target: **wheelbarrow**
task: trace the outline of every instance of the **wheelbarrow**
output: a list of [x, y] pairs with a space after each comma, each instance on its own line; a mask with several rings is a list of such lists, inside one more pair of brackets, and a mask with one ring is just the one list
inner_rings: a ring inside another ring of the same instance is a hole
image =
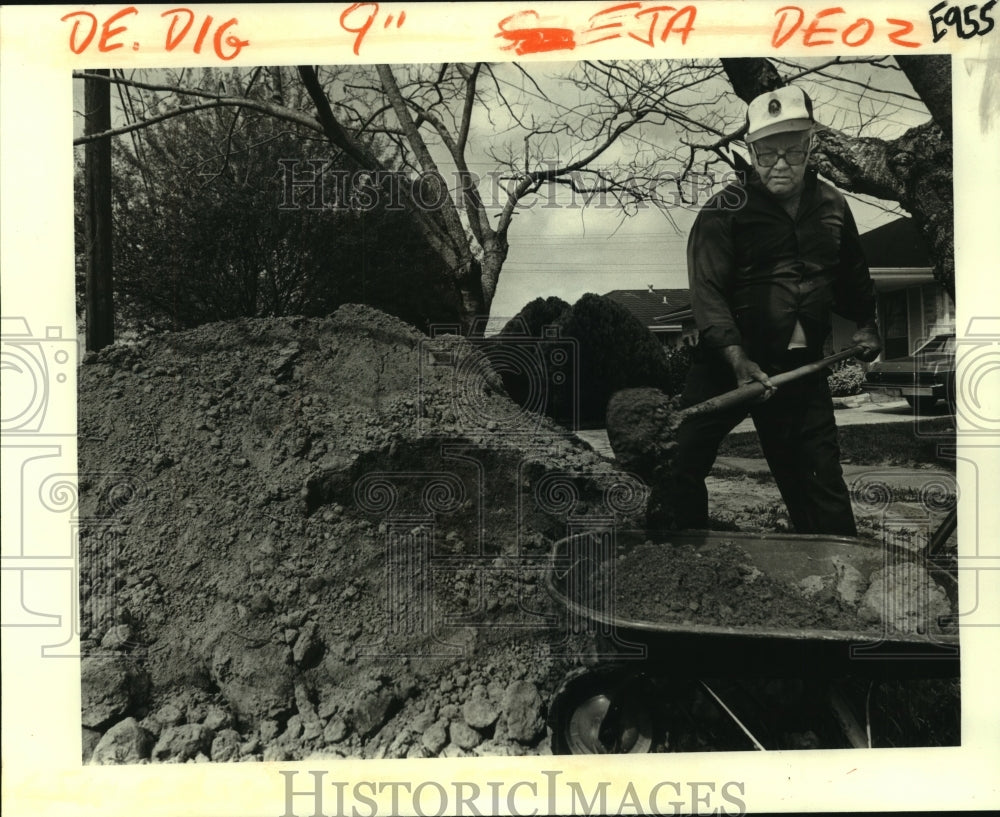
[[[861, 627], [741, 626], [737, 624], [682, 622], [619, 614], [613, 602], [615, 593], [629, 588], [613, 588], [614, 563], [650, 538], [647, 532], [605, 530], [579, 533], [554, 543], [545, 580], [550, 593], [576, 627], [584, 624], [595, 632], [599, 655], [597, 665], [569, 673], [552, 701], [549, 719], [555, 753], [644, 752], [656, 744], [657, 709], [680, 685], [700, 684], [735, 721], [737, 717], [703, 679], [787, 677], [817, 681], [825, 689], [839, 677], [896, 678], [958, 677], [959, 645], [955, 622], [928, 622], [922, 631], [884, 627], [876, 631]], [[730, 542], [746, 552], [755, 571], [789, 585], [848, 566], [867, 582], [878, 569], [914, 561], [931, 565], [934, 578], [946, 593], [953, 612], [957, 609], [957, 584], [954, 574], [928, 562], [954, 527], [954, 515], [948, 517], [922, 553], [847, 536], [690, 531], [652, 534], [663, 548], [689, 546], [706, 553]], [[758, 399], [766, 389], [756, 381], [674, 414], [667, 430], [675, 430], [686, 417], [737, 406]], [[828, 703], [850, 746], [867, 746], [866, 737], [835, 686], [827, 692]], [[827, 358], [770, 378], [777, 387], [860, 352], [855, 346]], [[764, 748], [746, 729], [755, 747]]]
[[[608, 568], [627, 559], [634, 548], [642, 545], [647, 555], [651, 541], [645, 532], [608, 529], [578, 533], [554, 543], [545, 579], [548, 591], [577, 630], [584, 626], [594, 633], [599, 655], [595, 665], [569, 673], [554, 696], [549, 715], [554, 753], [646, 752], [658, 743], [658, 717], [666, 698], [696, 686], [705, 691], [743, 728], [743, 724], [706, 682], [708, 678], [718, 688], [720, 679], [800, 679], [825, 692], [827, 707], [852, 747], [868, 746], [866, 735], [836, 689], [837, 678], [958, 678], [959, 648], [956, 619], [928, 623], [924, 628], [901, 631], [888, 627], [836, 628], [725, 624], [628, 617], [617, 612], [614, 598], [629, 588], [607, 588], [616, 580]], [[747, 554], [754, 570], [792, 586], [811, 576], [822, 575], [849, 564], [867, 583], [877, 569], [923, 560], [923, 554], [850, 537], [787, 534], [684, 531], [652, 544], [665, 549], [685, 546], [705, 555], [724, 545], [738, 547]], [[957, 584], [952, 573], [931, 566], [929, 573], [946, 593], [953, 612], [957, 609]], [[765, 748], [747, 729], [747, 742]]]

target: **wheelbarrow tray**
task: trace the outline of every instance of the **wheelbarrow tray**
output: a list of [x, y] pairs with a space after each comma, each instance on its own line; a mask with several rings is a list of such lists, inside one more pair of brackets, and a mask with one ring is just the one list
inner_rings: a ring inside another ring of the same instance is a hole
[[[733, 671], [773, 674], [812, 672], [826, 674], [841, 672], [896, 676], [958, 676], [959, 635], [950, 633], [925, 634], [883, 630], [798, 628], [775, 626], [747, 626], [638, 620], [611, 613], [592, 602], [594, 577], [612, 553], [616, 558], [652, 538], [643, 531], [584, 531], [554, 543], [545, 579], [549, 594], [574, 617], [590, 623], [599, 636], [599, 642], [624, 661], [630, 657], [669, 661], [675, 673], [704, 677], [715, 669], [728, 676]], [[689, 545], [704, 553], [729, 542], [745, 550], [754, 566], [767, 576], [794, 584], [806, 577], [834, 572], [834, 556], [857, 569], [867, 582], [875, 570], [904, 561], [918, 561], [910, 551], [850, 537], [769, 533], [686, 531], [666, 536], [662, 547]], [[957, 589], [951, 576], [943, 571], [931, 571], [935, 579], [945, 590], [955, 611]]]

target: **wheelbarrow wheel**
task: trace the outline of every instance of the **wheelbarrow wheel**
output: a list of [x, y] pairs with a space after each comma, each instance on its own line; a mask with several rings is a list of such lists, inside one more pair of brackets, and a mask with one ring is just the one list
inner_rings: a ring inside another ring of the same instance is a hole
[[552, 749], [554, 754], [621, 754], [644, 753], [653, 750], [655, 735], [655, 720], [650, 692], [651, 686], [645, 676], [605, 670], [576, 673], [567, 677], [554, 697], [550, 708], [549, 723], [552, 733]]

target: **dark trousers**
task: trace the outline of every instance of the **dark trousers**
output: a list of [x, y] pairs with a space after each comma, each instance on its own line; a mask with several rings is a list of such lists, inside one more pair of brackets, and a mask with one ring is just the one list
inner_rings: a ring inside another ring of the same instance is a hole
[[[795, 532], [855, 536], [857, 532], [849, 494], [843, 476], [832, 401], [825, 375], [819, 374], [793, 381], [778, 388], [768, 400], [750, 406], [713, 414], [699, 415], [684, 421], [678, 430], [668, 481], [669, 499], [675, 526], [680, 529], [704, 529], [708, 527], [708, 498], [705, 480], [715, 460], [721, 441], [748, 413], [752, 416], [765, 457], [790, 515]], [[725, 363], [695, 363], [690, 371], [681, 400], [683, 406], [692, 405], [733, 388], [735, 384], [731, 371]], [[789, 352], [779, 369], [788, 370], [809, 361], [798, 352]]]

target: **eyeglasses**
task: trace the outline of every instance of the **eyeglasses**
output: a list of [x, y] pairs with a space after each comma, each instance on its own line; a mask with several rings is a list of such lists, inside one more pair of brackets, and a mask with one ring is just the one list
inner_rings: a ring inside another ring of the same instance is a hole
[[777, 162], [779, 158], [783, 158], [789, 166], [801, 165], [805, 160], [809, 150], [805, 148], [791, 148], [784, 151], [760, 151], [755, 148], [754, 153], [757, 163], [761, 166], [767, 168], [774, 166]]

